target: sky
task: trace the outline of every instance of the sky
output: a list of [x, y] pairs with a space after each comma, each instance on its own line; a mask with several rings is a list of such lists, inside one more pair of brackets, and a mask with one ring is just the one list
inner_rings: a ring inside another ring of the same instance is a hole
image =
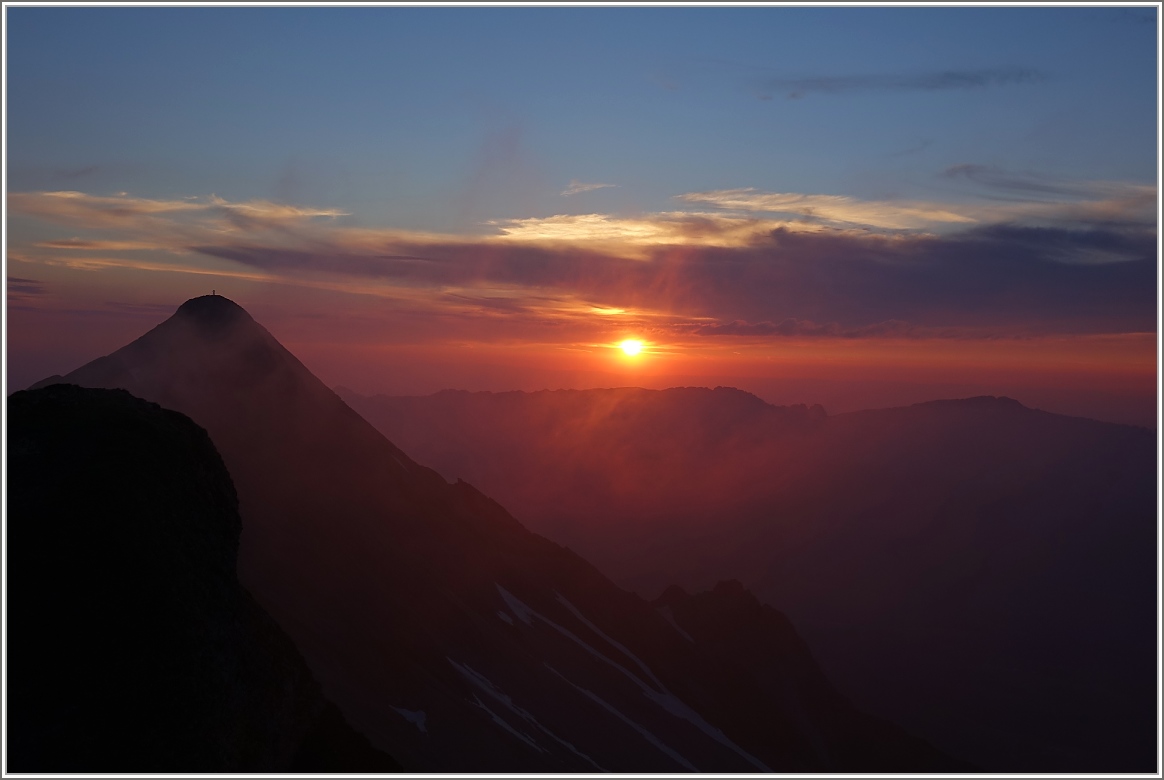
[[[6, 365], [8, 393], [106, 354], [142, 334], [189, 298], [216, 290], [243, 305], [325, 382], [372, 394], [620, 386], [736, 385], [775, 403], [822, 403], [830, 413], [981, 394], [1006, 395], [1051, 411], [1155, 427], [1158, 311], [1158, 7], [297, 7], [6, 7]], [[645, 343], [633, 358], [617, 347], [626, 338]]]

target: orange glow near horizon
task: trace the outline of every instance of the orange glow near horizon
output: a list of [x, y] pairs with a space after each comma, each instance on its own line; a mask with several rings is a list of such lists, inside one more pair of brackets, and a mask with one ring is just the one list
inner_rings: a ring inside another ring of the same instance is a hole
[[[276, 285], [268, 281], [151, 273], [152, 288], [133, 297], [125, 292], [148, 272], [138, 269], [101, 269], [81, 278], [66, 276], [67, 269], [17, 262], [14, 274], [36, 279], [53, 293], [9, 298], [8, 382], [10, 391], [74, 368], [135, 339], [173, 311], [152, 303], [161, 295], [174, 300], [225, 288], [330, 387], [340, 385], [368, 394], [426, 394], [445, 389], [498, 391], [608, 387], [732, 386], [754, 392], [774, 403], [822, 403], [830, 413], [973, 395], [1009, 395], [1029, 405], [1049, 411], [1148, 426], [1156, 425], [1157, 334], [1153, 332], [1097, 334], [1055, 334], [1009, 338], [955, 338], [699, 337], [666, 331], [663, 320], [637, 317], [613, 324], [609, 317], [563, 319], [561, 327], [547, 331], [541, 318], [534, 325], [517, 317], [498, 317], [491, 310], [473, 313], [474, 338], [466, 340], [457, 313], [417, 317], [414, 309], [385, 307], [383, 298], [294, 284]], [[95, 306], [87, 300], [97, 292], [112, 299], [115, 291], [130, 303]]]

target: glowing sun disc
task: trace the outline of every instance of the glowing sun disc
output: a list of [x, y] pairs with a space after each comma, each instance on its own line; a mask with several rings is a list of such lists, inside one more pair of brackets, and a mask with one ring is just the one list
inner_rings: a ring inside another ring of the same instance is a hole
[[641, 352], [643, 345], [641, 341], [637, 340], [626, 340], [620, 343], [621, 348], [627, 355], [632, 356], [639, 354]]

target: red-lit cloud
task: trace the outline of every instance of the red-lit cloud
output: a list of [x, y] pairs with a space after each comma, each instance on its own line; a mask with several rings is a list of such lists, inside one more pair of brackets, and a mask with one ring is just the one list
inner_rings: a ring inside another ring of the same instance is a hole
[[[633, 329], [673, 338], [976, 338], [1061, 333], [1149, 332], [1155, 329], [1156, 227], [1142, 211], [1152, 188], [1104, 183], [1089, 186], [1009, 176], [989, 169], [969, 168], [950, 173], [995, 188], [1028, 188], [1054, 199], [975, 205], [860, 201], [847, 197], [767, 193], [746, 189], [687, 194], [679, 200], [721, 207], [721, 211], [652, 213], [633, 217], [587, 214], [490, 222], [491, 232], [467, 237], [349, 226], [340, 212], [257, 201], [232, 203], [216, 197], [162, 200], [69, 192], [10, 194], [10, 213], [85, 234], [45, 237], [10, 248], [10, 256], [29, 266], [54, 266], [88, 272], [112, 269], [209, 275], [377, 296], [413, 316], [486, 319], [508, 323], [515, 334], [524, 326], [565, 326], [573, 336]], [[757, 216], [758, 211], [784, 214], [778, 219]]]

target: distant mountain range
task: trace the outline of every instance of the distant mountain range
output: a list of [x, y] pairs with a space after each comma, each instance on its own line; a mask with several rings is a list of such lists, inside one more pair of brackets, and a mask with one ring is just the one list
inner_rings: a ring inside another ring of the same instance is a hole
[[[825, 771], [938, 772], [970, 768], [896, 726], [857, 710], [826, 680], [787, 618], [730, 581], [695, 596], [675, 588], [654, 604], [619, 588], [577, 554], [525, 529], [502, 506], [463, 480], [451, 483], [408, 457], [316, 378], [240, 307], [219, 295], [187, 301], [171, 318], [121, 350], [70, 373], [38, 384], [117, 388], [187, 415], [208, 432], [236, 486], [242, 526], [238, 557], [238, 578], [295, 642], [324, 691], [355, 729], [410, 771], [537, 772]], [[21, 593], [10, 573], [10, 605]], [[10, 545], [10, 562], [25, 553]], [[99, 624], [89, 634], [101, 642]]]
[[490, 393], [447, 391], [424, 397], [364, 397], [341, 388], [340, 395], [385, 435], [448, 478], [464, 478], [503, 504], [528, 527], [577, 551], [620, 584], [652, 598], [672, 584], [699, 591], [724, 578], [739, 578], [764, 601], [785, 609], [828, 674], [856, 701], [992, 771], [1156, 771], [1158, 464], [1154, 433], [1149, 430], [1045, 413], [1006, 398], [981, 397], [830, 416], [819, 407], [776, 407], [734, 388], [623, 389]]

